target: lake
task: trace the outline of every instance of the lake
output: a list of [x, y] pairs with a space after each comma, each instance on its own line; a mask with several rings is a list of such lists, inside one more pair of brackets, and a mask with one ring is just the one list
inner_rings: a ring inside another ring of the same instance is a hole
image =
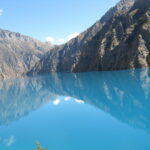
[[111, 72], [77, 73], [79, 74], [64, 73], [22, 78], [10, 81], [1, 81], [0, 86], [0, 150], [36, 150], [36, 142], [40, 142], [45, 149], [50, 150], [150, 150], [150, 70], [146, 69], [136, 69], [138, 70], [115, 71]]

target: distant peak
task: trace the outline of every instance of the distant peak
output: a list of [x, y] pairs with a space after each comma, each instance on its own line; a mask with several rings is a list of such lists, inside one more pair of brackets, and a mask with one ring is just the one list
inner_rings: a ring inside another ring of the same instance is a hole
[[132, 7], [136, 0], [120, 0], [122, 1], [118, 2], [117, 6], [116, 4], [117, 10], [122, 10], [127, 9]]

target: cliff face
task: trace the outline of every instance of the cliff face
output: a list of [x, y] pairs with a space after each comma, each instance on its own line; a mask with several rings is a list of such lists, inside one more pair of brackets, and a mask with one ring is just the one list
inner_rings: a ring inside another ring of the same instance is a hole
[[[149, 27], [150, 23], [149, 19], [149, 0], [136, 0], [136, 2], [133, 0], [121, 0], [116, 6], [112, 8], [95, 24], [85, 32], [80, 35], [76, 38], [72, 40], [68, 43], [49, 52], [33, 68], [29, 73], [33, 74], [47, 72], [79, 72], [86, 71], [109, 70], [113, 70], [134, 68], [149, 67]], [[88, 36], [84, 34], [88, 32]]]
[[34, 66], [37, 61], [39, 61], [42, 56], [49, 50], [51, 46], [48, 44], [46, 44], [34, 39], [27, 36], [21, 35], [20, 33], [16, 33], [0, 29], [0, 78], [4, 78], [2, 79], [8, 78], [12, 78], [23, 74], [29, 70]]
[[149, 67], [150, 63], [149, 57], [150, 43], [150, 10], [149, 12], [150, 4], [149, 0], [142, 1], [138, 0], [132, 8], [128, 10], [119, 11], [104, 25], [102, 30], [87, 44], [83, 46], [82, 52], [79, 59], [76, 64], [73, 71], [76, 72], [82, 71], [105, 70], [114, 70], [123, 69], [136, 68]]

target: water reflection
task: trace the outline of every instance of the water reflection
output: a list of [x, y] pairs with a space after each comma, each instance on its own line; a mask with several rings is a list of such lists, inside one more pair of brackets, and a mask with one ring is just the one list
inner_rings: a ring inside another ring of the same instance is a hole
[[147, 69], [140, 70], [136, 70], [113, 72], [107, 72], [85, 73], [71, 74], [65, 73], [61, 73], [36, 77], [32, 77], [20, 79], [13, 81], [4, 81], [0, 83], [0, 124], [6, 124], [18, 119], [24, 116], [46, 104], [50, 101], [52, 101], [54, 105], [59, 105], [61, 101], [60, 102], [59, 96], [65, 96], [64, 100], [67, 101], [72, 97], [79, 103], [87, 103], [92, 105], [110, 114], [121, 121], [133, 127], [143, 129], [148, 132], [150, 131], [150, 98], [149, 100], [150, 92], [150, 71]]

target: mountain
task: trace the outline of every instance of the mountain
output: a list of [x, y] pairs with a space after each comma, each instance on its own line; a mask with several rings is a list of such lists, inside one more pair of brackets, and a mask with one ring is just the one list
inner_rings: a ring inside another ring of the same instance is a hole
[[16, 33], [5, 30], [0, 29], [0, 78], [6, 79], [9, 78], [13, 78], [17, 76], [19, 76], [23, 74], [29, 70], [34, 66], [36, 62], [38, 62], [47, 51], [51, 49], [51, 45], [47, 43], [43, 43], [33, 38], [26, 36], [19, 34], [21, 33]]
[[119, 11], [106, 23], [101, 31], [87, 44], [83, 48], [79, 60], [75, 66], [73, 71], [76, 72], [82, 71], [105, 70], [116, 70], [134, 68], [141, 68], [150, 66], [150, 57], [149, 53], [150, 47], [150, 10], [149, 12], [150, 6], [150, 0], [137, 0], [131, 9], [127, 10]]
[[30, 37], [4, 30], [0, 30], [0, 78], [6, 79], [27, 74], [38, 74], [52, 72], [84, 72], [91, 71], [112, 70], [116, 70], [134, 68], [150, 67], [150, 53], [149, 55], [150, 43], [150, 0], [121, 0], [117, 5], [106, 12], [104, 16], [88, 29], [75, 38], [63, 45], [53, 47], [47, 43], [43, 43], [37, 40]]
[[[126, 68], [126, 66], [122, 67], [123, 66], [117, 66], [116, 68], [112, 67], [118, 60], [115, 59], [117, 58], [111, 58], [112, 56], [110, 58], [103, 60], [107, 63], [108, 59], [109, 59], [109, 63], [114, 63], [109, 68], [105, 66], [100, 66], [104, 63], [101, 58], [105, 58], [104, 53], [109, 57], [108, 50], [110, 54], [110, 52], [114, 51], [117, 46], [122, 43], [124, 37], [128, 36], [123, 34], [126, 34], [124, 30], [125, 26], [133, 26], [129, 24], [133, 23], [134, 24], [132, 20], [136, 21], [136, 17], [134, 20], [134, 16], [128, 17], [130, 12], [130, 9], [133, 7], [135, 0], [121, 0], [116, 6], [112, 8], [98, 21], [91, 27], [87, 30], [79, 35], [78, 37], [73, 39], [67, 43], [63, 45], [56, 47], [52, 50], [45, 54], [45, 56], [32, 68], [28, 74], [35, 74], [49, 72], [79, 72], [86, 71], [105, 70], [122, 69]], [[131, 13], [131, 14], [135, 12], [135, 10]], [[119, 53], [121, 52], [116, 52]]]

